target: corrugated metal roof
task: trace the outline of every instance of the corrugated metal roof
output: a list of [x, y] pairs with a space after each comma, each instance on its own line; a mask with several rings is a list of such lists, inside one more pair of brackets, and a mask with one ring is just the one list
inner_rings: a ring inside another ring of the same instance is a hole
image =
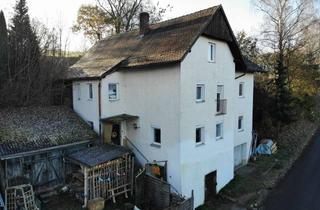
[[106, 162], [112, 160], [122, 157], [125, 154], [130, 153], [132, 152], [128, 149], [124, 147], [116, 145], [108, 144], [99, 144], [79, 151], [68, 155], [68, 159], [75, 161], [75, 162], [88, 167], [93, 167]]

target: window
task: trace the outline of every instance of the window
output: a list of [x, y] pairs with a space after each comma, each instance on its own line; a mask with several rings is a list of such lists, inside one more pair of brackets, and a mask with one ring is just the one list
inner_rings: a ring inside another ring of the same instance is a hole
[[204, 143], [204, 134], [205, 136], [204, 131], [204, 127], [200, 127], [196, 128], [196, 140], [195, 138], [196, 144], [200, 144]]
[[208, 61], [211, 62], [215, 62], [216, 52], [216, 44], [214, 43], [209, 43], [208, 48]]
[[76, 88], [77, 94], [78, 101], [79, 100], [81, 100], [81, 88], [80, 84], [77, 84], [77, 88], [76, 86], [77, 90]]
[[88, 86], [88, 98], [91, 99], [93, 98], [93, 90], [92, 83], [89, 83]]
[[109, 96], [109, 100], [117, 100], [119, 99], [118, 92], [118, 84], [111, 83], [110, 85], [109, 83], [108, 90], [109, 88], [108, 92]]
[[153, 138], [154, 143], [159, 144], [161, 144], [161, 129], [159, 128], [153, 128], [153, 136], [154, 140]]
[[223, 123], [219, 123], [217, 124], [216, 125], [216, 138], [218, 139], [222, 139], [223, 137]]
[[238, 119], [238, 130], [241, 131], [243, 130], [243, 116], [239, 116]]
[[239, 97], [243, 97], [244, 95], [243, 90], [244, 92], [244, 83], [242, 82], [240, 83], [239, 84]]
[[225, 114], [226, 112], [226, 100], [222, 99], [224, 98], [223, 94], [224, 96], [224, 86], [222, 85], [218, 85], [217, 87], [216, 104], [216, 110], [217, 114]]
[[206, 87], [202, 84], [198, 84], [196, 88], [196, 101], [199, 102], [204, 102], [205, 100], [205, 94], [204, 92], [205, 88], [203, 87]]

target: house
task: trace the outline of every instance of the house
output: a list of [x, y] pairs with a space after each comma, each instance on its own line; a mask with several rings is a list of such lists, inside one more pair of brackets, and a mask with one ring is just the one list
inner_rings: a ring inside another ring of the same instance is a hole
[[242, 56], [231, 28], [221, 5], [155, 24], [149, 24], [149, 14], [140, 13], [140, 28], [99, 41], [75, 64], [67, 72], [65, 79], [72, 82], [73, 106], [75, 112], [90, 124], [104, 142], [130, 147], [141, 164], [149, 163], [154, 161], [165, 162], [166, 173], [164, 176], [176, 191], [188, 197], [194, 190], [195, 207], [203, 204], [205, 200], [223, 188], [234, 176], [234, 168], [247, 162], [251, 144], [254, 72], [262, 70], [255, 65], [245, 60]]

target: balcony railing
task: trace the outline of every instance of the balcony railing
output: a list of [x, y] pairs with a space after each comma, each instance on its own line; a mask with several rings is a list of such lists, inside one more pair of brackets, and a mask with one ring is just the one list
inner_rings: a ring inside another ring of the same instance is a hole
[[216, 100], [216, 115], [222, 115], [227, 113], [227, 100], [225, 99], [218, 99], [220, 100]]

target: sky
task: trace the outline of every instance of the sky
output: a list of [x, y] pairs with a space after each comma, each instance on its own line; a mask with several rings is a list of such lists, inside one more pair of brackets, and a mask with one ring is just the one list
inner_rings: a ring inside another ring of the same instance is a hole
[[[92, 44], [80, 33], [73, 33], [71, 29], [72, 25], [75, 23], [79, 7], [83, 4], [94, 4], [96, 0], [27, 0], [27, 4], [29, 8], [29, 14], [31, 18], [35, 18], [50, 27], [56, 27], [58, 26], [63, 27], [63, 38], [65, 42], [67, 40], [69, 51], [82, 51], [88, 49]], [[172, 6], [172, 10], [165, 14], [164, 20], [176, 17], [190, 13], [216, 5], [221, 4], [224, 9], [231, 26], [235, 33], [242, 30], [246, 31], [250, 35], [256, 36], [258, 34], [259, 26], [263, 23], [262, 18], [253, 5], [253, 0], [159, 0], [160, 6], [165, 6], [169, 4]], [[3, 10], [8, 23], [13, 14], [13, 8], [16, 0], [0, 0], [0, 10]], [[158, 2], [157, 0], [153, 0], [153, 2]]]

